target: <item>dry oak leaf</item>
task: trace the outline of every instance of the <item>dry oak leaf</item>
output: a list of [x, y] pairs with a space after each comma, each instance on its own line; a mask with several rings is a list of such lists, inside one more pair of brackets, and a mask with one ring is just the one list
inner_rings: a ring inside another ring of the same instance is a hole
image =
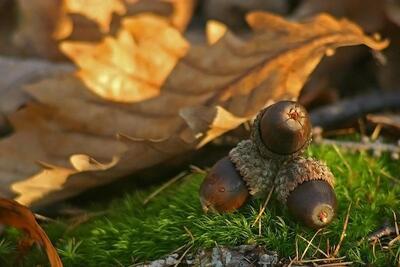
[[17, 228], [25, 233], [27, 238], [26, 243], [33, 244], [31, 243], [36, 242], [44, 248], [47, 254], [51, 267], [62, 267], [63, 265], [58, 254], [56, 250], [53, 246], [50, 240], [44, 231], [37, 222], [34, 216], [30, 210], [26, 207], [22, 205], [15, 201], [7, 199], [0, 198], [0, 224], [3, 224]]
[[181, 31], [185, 30], [192, 16], [196, 4], [196, 0], [159, 0], [155, 1], [143, 0], [18, 0], [17, 10], [18, 12], [18, 25], [16, 31], [13, 36], [13, 44], [18, 48], [20, 53], [39, 56], [54, 59], [64, 59], [58, 48], [59, 42], [66, 39], [73, 40], [98, 41], [107, 34], [120, 26], [120, 22], [122, 17], [145, 12], [150, 12], [164, 16], [169, 20], [167, 21]]
[[65, 6], [63, 0], [17, 0], [18, 25], [16, 30], [12, 37], [14, 46], [18, 47], [23, 54], [34, 55], [50, 58], [56, 58], [60, 55], [57, 45], [58, 41], [69, 36], [71, 34], [73, 27], [72, 22], [65, 11]]
[[64, 0], [67, 13], [73, 13], [80, 14], [95, 22], [99, 25], [102, 32], [108, 32], [110, 28], [110, 25], [113, 13], [120, 15], [124, 15], [126, 12], [126, 8], [123, 0]]
[[[210, 45], [190, 46], [175, 28], [171, 27], [164, 18], [148, 14], [144, 14], [125, 19], [117, 37], [109, 37], [100, 44], [76, 43], [64, 43], [61, 48], [81, 68], [76, 75], [61, 75], [56, 78], [44, 80], [26, 89], [37, 102], [14, 114], [10, 119], [16, 129], [16, 133], [0, 142], [0, 171], [1, 193], [15, 197], [18, 201], [27, 205], [44, 205], [79, 193], [89, 188], [107, 183], [120, 177], [178, 156], [203, 145], [216, 137], [254, 117], [259, 110], [276, 100], [296, 98], [308, 77], [324, 55], [338, 47], [363, 44], [377, 50], [385, 48], [388, 43], [367, 37], [358, 26], [346, 20], [336, 20], [324, 13], [304, 22], [290, 22], [281, 17], [266, 13], [255, 12], [248, 15], [247, 20], [253, 31], [252, 37], [245, 40], [240, 39], [227, 30], [221, 35], [221, 29], [214, 31], [218, 36], [208, 36], [214, 43]], [[91, 158], [84, 164], [74, 164], [71, 160], [77, 156]], [[96, 162], [107, 162], [104, 166], [87, 167]]]

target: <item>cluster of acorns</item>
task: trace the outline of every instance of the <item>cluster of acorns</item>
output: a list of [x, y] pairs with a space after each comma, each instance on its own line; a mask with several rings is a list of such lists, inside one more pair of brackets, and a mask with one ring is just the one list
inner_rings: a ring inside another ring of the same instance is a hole
[[303, 157], [304, 151], [308, 146], [311, 140], [311, 122], [306, 109], [296, 102], [290, 101], [280, 101], [266, 108], [259, 113], [254, 122], [250, 139], [241, 141], [236, 147], [231, 150], [228, 157], [224, 157], [216, 163], [206, 177], [200, 189], [200, 199], [204, 211], [229, 212], [236, 210], [244, 204], [249, 197], [256, 197], [265, 196], [274, 188], [277, 199], [288, 207], [289, 212], [300, 221], [311, 228], [321, 228], [330, 223], [335, 216], [337, 205], [336, 197], [333, 189], [334, 183], [334, 177], [326, 165], [317, 160]]

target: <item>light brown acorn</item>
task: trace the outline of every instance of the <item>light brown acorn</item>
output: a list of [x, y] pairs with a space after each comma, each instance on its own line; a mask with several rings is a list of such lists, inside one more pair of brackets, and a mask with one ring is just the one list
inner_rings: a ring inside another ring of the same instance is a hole
[[210, 211], [215, 212], [231, 212], [242, 206], [249, 197], [249, 192], [245, 183], [233, 164], [228, 157], [224, 157], [214, 165], [202, 183], [200, 190], [200, 199], [203, 210], [206, 212]]
[[284, 165], [278, 173], [275, 181], [276, 185], [278, 199], [287, 205], [289, 212], [301, 222], [307, 226], [316, 229], [321, 228], [329, 224], [336, 215], [337, 202], [335, 193], [333, 189], [334, 183], [334, 178], [328, 167], [319, 161], [313, 159], [297, 158]]
[[305, 108], [298, 103], [293, 101], [279, 101], [263, 110], [259, 113], [253, 125], [252, 134], [252, 139], [256, 144], [262, 156], [266, 158], [271, 158], [285, 160], [296, 157], [302, 153], [304, 149], [308, 146], [311, 140], [311, 124], [309, 116]]

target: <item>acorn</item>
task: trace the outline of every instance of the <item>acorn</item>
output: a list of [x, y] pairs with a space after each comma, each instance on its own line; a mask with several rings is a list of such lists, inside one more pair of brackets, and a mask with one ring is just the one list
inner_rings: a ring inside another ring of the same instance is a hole
[[309, 144], [311, 140], [311, 124], [309, 116], [305, 108], [295, 101], [280, 101], [269, 106], [260, 112], [254, 122], [252, 132], [252, 139], [257, 145], [263, 157], [281, 159], [285, 160], [299, 156]]
[[286, 204], [290, 213], [301, 222], [307, 226], [316, 229], [324, 227], [330, 223], [336, 215], [337, 203], [336, 196], [333, 189], [334, 185], [334, 177], [327, 166], [321, 162], [313, 159], [297, 158], [283, 165], [278, 173], [275, 181], [276, 185], [277, 198], [282, 202]]
[[212, 168], [204, 180], [200, 188], [200, 199], [203, 210], [206, 212], [210, 211], [215, 212], [231, 212], [242, 206], [249, 197], [249, 191], [244, 181], [236, 169], [234, 164], [230, 161], [228, 157], [224, 157], [217, 162]]

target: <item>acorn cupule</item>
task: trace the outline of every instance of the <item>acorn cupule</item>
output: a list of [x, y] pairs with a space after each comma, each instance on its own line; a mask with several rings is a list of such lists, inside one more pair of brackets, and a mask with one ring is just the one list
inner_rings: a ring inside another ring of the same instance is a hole
[[200, 188], [200, 200], [202, 207], [205, 212], [211, 211], [212, 212], [232, 212], [240, 207], [245, 203], [249, 196], [249, 191], [244, 181], [236, 169], [234, 164], [230, 161], [228, 157], [224, 157], [217, 162], [212, 168], [204, 180]]
[[301, 222], [309, 227], [317, 229], [325, 226], [329, 224], [335, 216], [337, 207], [337, 202], [335, 193], [333, 189], [334, 183], [334, 176], [326, 165], [319, 161], [309, 158], [302, 158], [300, 157], [286, 163], [277, 175], [276, 184], [278, 199], [287, 205], [289, 212]]

